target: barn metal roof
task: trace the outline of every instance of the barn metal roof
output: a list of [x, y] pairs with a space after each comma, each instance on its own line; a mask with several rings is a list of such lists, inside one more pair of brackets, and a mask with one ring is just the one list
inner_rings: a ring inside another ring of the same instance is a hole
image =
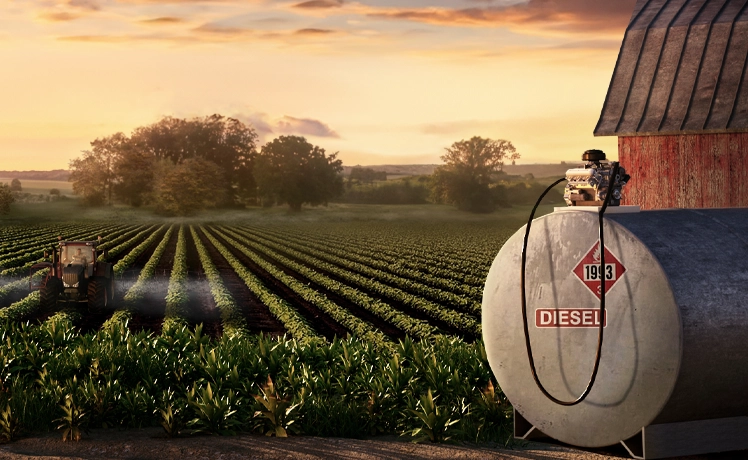
[[616, 135], [660, 135], [665, 134], [739, 132], [748, 131], [748, 76], [746, 69], [748, 50], [748, 0], [638, 0], [624, 38], [600, 118], [594, 132], [595, 136]]

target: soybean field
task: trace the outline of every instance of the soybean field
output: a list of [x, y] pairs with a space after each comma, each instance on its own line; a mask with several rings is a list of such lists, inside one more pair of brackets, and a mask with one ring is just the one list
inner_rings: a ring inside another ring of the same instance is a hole
[[[419, 223], [397, 223], [382, 221], [345, 222], [285, 223], [265, 225], [183, 224], [118, 225], [94, 223], [4, 227], [0, 239], [0, 320], [33, 323], [68, 320], [84, 333], [121, 323], [134, 332], [145, 330], [158, 334], [171, 327], [203, 325], [204, 333], [216, 339], [225, 334], [259, 334], [290, 337], [300, 341], [341, 338], [351, 335], [376, 345], [400, 340], [452, 336], [471, 342], [481, 336], [481, 300], [483, 283], [494, 256], [514, 229], [479, 224], [469, 225], [446, 223], [430, 226]], [[58, 240], [93, 240], [100, 236], [107, 261], [114, 264], [115, 299], [104, 311], [92, 312], [80, 305], [60, 303], [57, 311], [42, 311], [38, 292], [29, 292], [29, 268], [43, 260]]]

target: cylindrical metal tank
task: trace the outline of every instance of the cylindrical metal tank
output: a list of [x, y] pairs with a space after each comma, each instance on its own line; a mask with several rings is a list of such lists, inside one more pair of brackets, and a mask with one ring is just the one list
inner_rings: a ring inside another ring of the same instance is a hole
[[[605, 214], [606, 277], [606, 322], [599, 374], [591, 392], [583, 403], [568, 407], [555, 404], [544, 396], [534, 382], [529, 365], [523, 331], [520, 292], [520, 267], [524, 227], [507, 241], [492, 264], [483, 295], [483, 331], [489, 363], [503, 391], [518, 412], [540, 431], [558, 440], [578, 446], [595, 447], [611, 445], [634, 436], [647, 425], [748, 416], [748, 209], [679, 209]], [[538, 376], [550, 393], [560, 399], [572, 400], [583, 393], [592, 371], [598, 339], [599, 280], [598, 213], [568, 209], [535, 219], [529, 237], [526, 277], [529, 330]]]

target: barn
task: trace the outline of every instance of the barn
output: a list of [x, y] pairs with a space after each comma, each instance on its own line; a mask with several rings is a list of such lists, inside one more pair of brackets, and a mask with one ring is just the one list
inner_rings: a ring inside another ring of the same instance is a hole
[[625, 34], [599, 120], [594, 131], [595, 136], [618, 136], [619, 161], [633, 177], [625, 189], [624, 204], [638, 204], [644, 209], [748, 207], [748, 80], [748, 0], [638, 0]]

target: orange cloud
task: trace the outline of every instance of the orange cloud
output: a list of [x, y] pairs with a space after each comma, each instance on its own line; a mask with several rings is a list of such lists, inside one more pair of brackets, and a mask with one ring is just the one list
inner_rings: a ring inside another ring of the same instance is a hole
[[309, 135], [319, 137], [323, 137], [340, 138], [339, 134], [333, 130], [326, 124], [318, 120], [306, 118], [297, 118], [289, 116], [285, 116], [276, 123], [275, 127], [278, 132], [289, 134], [296, 134]]
[[618, 0], [614, 2], [605, 2], [597, 0], [531, 0], [527, 3], [508, 6], [492, 6], [457, 9], [431, 7], [427, 8], [366, 8], [365, 16], [382, 19], [406, 20], [436, 25], [455, 26], [472, 26], [493, 27], [500, 26], [522, 28], [532, 27], [537, 30], [562, 31], [569, 33], [579, 33], [608, 31], [618, 33], [628, 24], [636, 0]]
[[57, 12], [47, 12], [39, 14], [39, 17], [44, 20], [54, 22], [62, 22], [71, 21], [79, 18], [83, 15], [64, 11], [59, 11]]
[[294, 34], [299, 35], [321, 35], [334, 34], [336, 31], [328, 29], [308, 28], [303, 29], [295, 30]]
[[176, 24], [185, 22], [182, 18], [175, 17], [159, 17], [157, 18], [147, 19], [139, 21], [140, 23], [147, 24], [157, 25], [168, 24]]
[[294, 8], [309, 9], [319, 9], [338, 8], [342, 7], [344, 2], [341, 0], [309, 0], [304, 2], [293, 5]]

